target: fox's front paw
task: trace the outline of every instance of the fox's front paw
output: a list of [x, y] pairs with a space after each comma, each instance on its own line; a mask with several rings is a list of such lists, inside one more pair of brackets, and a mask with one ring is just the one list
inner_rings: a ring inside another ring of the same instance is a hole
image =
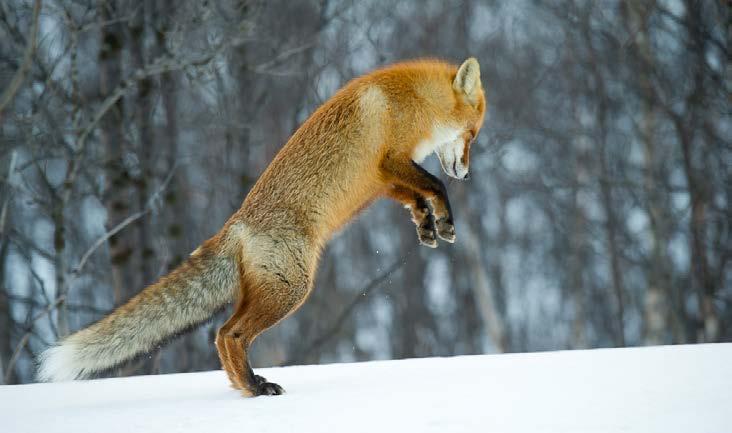
[[267, 396], [274, 395], [281, 395], [285, 393], [284, 389], [279, 385], [275, 383], [265, 381], [261, 382], [257, 381], [256, 392], [256, 396], [267, 395]]
[[442, 239], [448, 242], [453, 243], [455, 242], [456, 236], [455, 228], [451, 218], [441, 218], [436, 221], [436, 231], [438, 236]]
[[428, 215], [423, 221], [422, 223], [417, 226], [417, 231], [420, 244], [424, 245], [431, 248], [437, 248], [437, 237], [434, 217], [432, 215]]

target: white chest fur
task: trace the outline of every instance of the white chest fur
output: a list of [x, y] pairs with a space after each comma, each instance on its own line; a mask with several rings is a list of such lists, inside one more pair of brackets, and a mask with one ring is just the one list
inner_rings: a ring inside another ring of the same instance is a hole
[[455, 142], [462, 132], [460, 129], [449, 126], [435, 125], [429, 138], [420, 141], [413, 151], [412, 158], [415, 162], [420, 163], [428, 156], [440, 147], [446, 144]]

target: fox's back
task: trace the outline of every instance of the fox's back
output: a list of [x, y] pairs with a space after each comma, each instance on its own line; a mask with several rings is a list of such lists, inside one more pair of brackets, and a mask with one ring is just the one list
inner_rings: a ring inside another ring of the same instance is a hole
[[[264, 230], [285, 226], [296, 227], [315, 240], [328, 237], [328, 233], [344, 224], [366, 201], [379, 193], [378, 165], [380, 157], [383, 125], [386, 103], [379, 91], [366, 89], [361, 85], [346, 87], [322, 106], [296, 131], [287, 143], [278, 153], [248, 195], [242, 208], [242, 216], [248, 225]], [[383, 105], [382, 107], [364, 107], [364, 100]]]
[[333, 231], [338, 229], [375, 198], [383, 190], [383, 182], [379, 174], [379, 165], [386, 152], [403, 143], [406, 150], [408, 140], [414, 141], [418, 139], [412, 130], [429, 131], [432, 125], [421, 125], [422, 120], [430, 118], [431, 105], [443, 99], [439, 92], [450, 93], [449, 76], [454, 71], [454, 66], [440, 62], [425, 61], [392, 66], [353, 80], [340, 90], [303, 123], [279, 152], [252, 189], [240, 211], [245, 224], [258, 231], [295, 226], [318, 244], [325, 242]]

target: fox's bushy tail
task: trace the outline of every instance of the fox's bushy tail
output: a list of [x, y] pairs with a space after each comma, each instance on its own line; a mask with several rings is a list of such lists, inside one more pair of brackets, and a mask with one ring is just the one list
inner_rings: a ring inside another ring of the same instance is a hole
[[238, 284], [237, 264], [233, 257], [223, 257], [201, 248], [176, 269], [142, 291], [103, 319], [65, 338], [41, 354], [37, 379], [44, 381], [59, 381], [81, 379], [116, 366], [154, 349], [167, 339], [204, 322], [234, 298]]

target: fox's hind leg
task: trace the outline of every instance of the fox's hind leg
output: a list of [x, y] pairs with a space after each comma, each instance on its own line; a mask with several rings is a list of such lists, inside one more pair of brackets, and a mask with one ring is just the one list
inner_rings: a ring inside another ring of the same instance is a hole
[[[275, 383], [269, 382], [264, 378], [254, 374], [249, 362], [247, 351], [256, 337], [261, 333], [277, 323], [302, 304], [310, 288], [310, 280], [303, 267], [295, 265], [281, 268], [282, 264], [292, 264], [291, 255], [287, 253], [286, 257], [278, 257], [279, 260], [267, 260], [271, 264], [253, 265], [259, 268], [242, 276], [241, 286], [242, 292], [232, 315], [218, 331], [216, 339], [216, 345], [222, 365], [234, 388], [241, 390], [245, 396], [275, 395], [284, 394], [283, 388]], [[282, 249], [288, 251], [282, 240]]]
[[266, 322], [256, 323], [258, 315], [254, 311], [249, 311], [245, 308], [237, 308], [233, 315], [218, 331], [216, 341], [217, 348], [222, 365], [228, 376], [233, 387], [239, 390], [246, 396], [273, 395], [279, 395], [284, 393], [283, 388], [275, 383], [269, 382], [263, 377], [254, 374], [248, 359], [248, 350], [256, 335], [269, 327]]
[[411, 212], [412, 220], [416, 226], [419, 242], [423, 245], [433, 248], [437, 247], [435, 220], [434, 216], [427, 200], [424, 196], [415, 191], [399, 185], [393, 185], [387, 189], [386, 195], [395, 200], [403, 204]]
[[267, 382], [263, 377], [255, 375], [249, 363], [247, 351], [249, 345], [247, 341], [252, 339], [239, 332], [240, 328], [241, 316], [244, 310], [237, 306], [233, 315], [218, 331], [216, 339], [217, 350], [224, 370], [227, 374], [232, 385], [236, 389], [241, 390], [245, 396], [274, 395], [282, 394], [284, 390], [277, 384]]

